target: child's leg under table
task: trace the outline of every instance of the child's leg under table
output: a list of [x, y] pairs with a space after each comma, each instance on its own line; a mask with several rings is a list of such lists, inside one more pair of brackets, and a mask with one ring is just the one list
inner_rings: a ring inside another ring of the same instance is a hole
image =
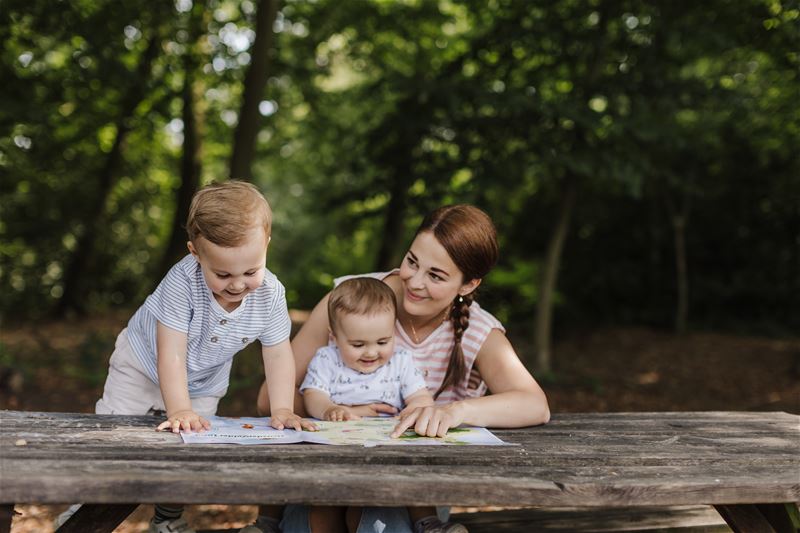
[[[346, 519], [350, 533], [412, 533], [412, 528], [406, 507], [365, 507], [348, 509]], [[310, 526], [311, 506], [296, 504], [291, 504], [286, 506], [281, 524], [282, 531], [297, 533], [308, 533], [312, 531]], [[350, 528], [354, 525], [356, 527], [355, 531]]]
[[[127, 337], [126, 329], [123, 329], [116, 340], [115, 349], [110, 359], [108, 375], [105, 382], [103, 396], [95, 405], [95, 414], [142, 415], [166, 411], [159, 386], [152, 381], [133, 352]], [[192, 399], [192, 409], [201, 416], [208, 417], [216, 414], [220, 397], [201, 397]], [[156, 504], [154, 521], [158, 522], [180, 520], [184, 506]]]

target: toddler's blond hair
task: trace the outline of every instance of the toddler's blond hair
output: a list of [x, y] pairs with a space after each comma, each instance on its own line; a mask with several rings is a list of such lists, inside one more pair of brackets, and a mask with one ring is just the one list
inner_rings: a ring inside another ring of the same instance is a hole
[[195, 193], [192, 200], [186, 225], [189, 239], [194, 243], [200, 236], [219, 246], [234, 247], [242, 245], [251, 229], [262, 226], [268, 238], [271, 232], [272, 213], [269, 204], [259, 190], [250, 183], [234, 180], [217, 183], [212, 183]]
[[374, 278], [359, 277], [345, 280], [331, 291], [328, 302], [328, 313], [330, 330], [335, 332], [338, 317], [342, 314], [371, 316], [384, 311], [391, 311], [396, 317], [397, 307], [395, 294], [389, 286], [383, 282]]

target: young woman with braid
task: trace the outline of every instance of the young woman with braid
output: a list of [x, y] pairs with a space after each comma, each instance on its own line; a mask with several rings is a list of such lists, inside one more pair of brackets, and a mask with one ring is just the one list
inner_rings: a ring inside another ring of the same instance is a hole
[[[475, 302], [475, 291], [499, 257], [495, 229], [487, 214], [470, 204], [440, 207], [424, 219], [398, 270], [365, 275], [383, 280], [394, 292], [397, 300], [396, 346], [413, 352], [415, 360], [436, 400], [436, 405], [403, 410], [393, 434], [398, 436], [411, 427], [422, 436], [444, 436], [448, 430], [462, 424], [486, 427], [513, 428], [547, 423], [550, 415], [545, 394], [524, 366], [506, 337], [501, 323]], [[377, 519], [386, 526], [384, 533], [428, 531], [447, 532], [449, 523], [439, 524], [437, 517], [411, 518], [405, 508], [365, 508], [362, 513], [348, 513], [348, 529], [360, 533], [370, 532]], [[316, 350], [329, 343], [327, 295], [315, 308], [292, 342], [299, 385]], [[284, 512], [282, 526], [286, 532], [315, 530], [305, 506], [288, 506]], [[358, 407], [358, 414], [364, 416], [395, 412], [393, 407], [383, 404], [371, 404]], [[270, 411], [265, 383], [259, 393], [258, 408], [263, 414]], [[250, 525], [245, 531], [254, 533], [263, 530]], [[302, 402], [298, 400], [296, 407], [298, 413]]]

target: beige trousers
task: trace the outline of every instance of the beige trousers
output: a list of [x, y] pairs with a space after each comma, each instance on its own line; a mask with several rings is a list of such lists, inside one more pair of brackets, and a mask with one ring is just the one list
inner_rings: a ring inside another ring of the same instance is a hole
[[[108, 375], [105, 384], [102, 398], [96, 402], [95, 414], [145, 415], [153, 411], [166, 411], [159, 386], [151, 381], [134, 353], [129, 343], [126, 329], [122, 329], [116, 340], [115, 349], [110, 358]], [[218, 404], [224, 393], [219, 396], [200, 397], [191, 399], [192, 407], [197, 414], [204, 417], [216, 415]]]

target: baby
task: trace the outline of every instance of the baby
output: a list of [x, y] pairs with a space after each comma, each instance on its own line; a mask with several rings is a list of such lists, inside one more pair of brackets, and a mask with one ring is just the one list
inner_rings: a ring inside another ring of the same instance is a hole
[[[361, 277], [345, 280], [331, 292], [328, 303], [329, 325], [333, 343], [319, 349], [311, 361], [300, 389], [307, 413], [315, 418], [333, 421], [355, 420], [370, 411], [362, 407], [371, 404], [373, 409], [389, 413], [398, 413], [402, 408], [411, 409], [435, 404], [433, 397], [426, 387], [423, 375], [415, 366], [412, 353], [404, 349], [395, 349], [396, 298], [390, 287], [381, 281], [373, 278]], [[351, 533], [357, 530], [361, 512], [361, 508], [310, 507], [309, 522], [312, 531], [330, 533], [341, 530], [342, 521]], [[431, 532], [466, 533], [466, 528], [458, 524], [440, 522], [435, 516], [435, 509], [431, 507], [408, 508], [415, 532]]]

